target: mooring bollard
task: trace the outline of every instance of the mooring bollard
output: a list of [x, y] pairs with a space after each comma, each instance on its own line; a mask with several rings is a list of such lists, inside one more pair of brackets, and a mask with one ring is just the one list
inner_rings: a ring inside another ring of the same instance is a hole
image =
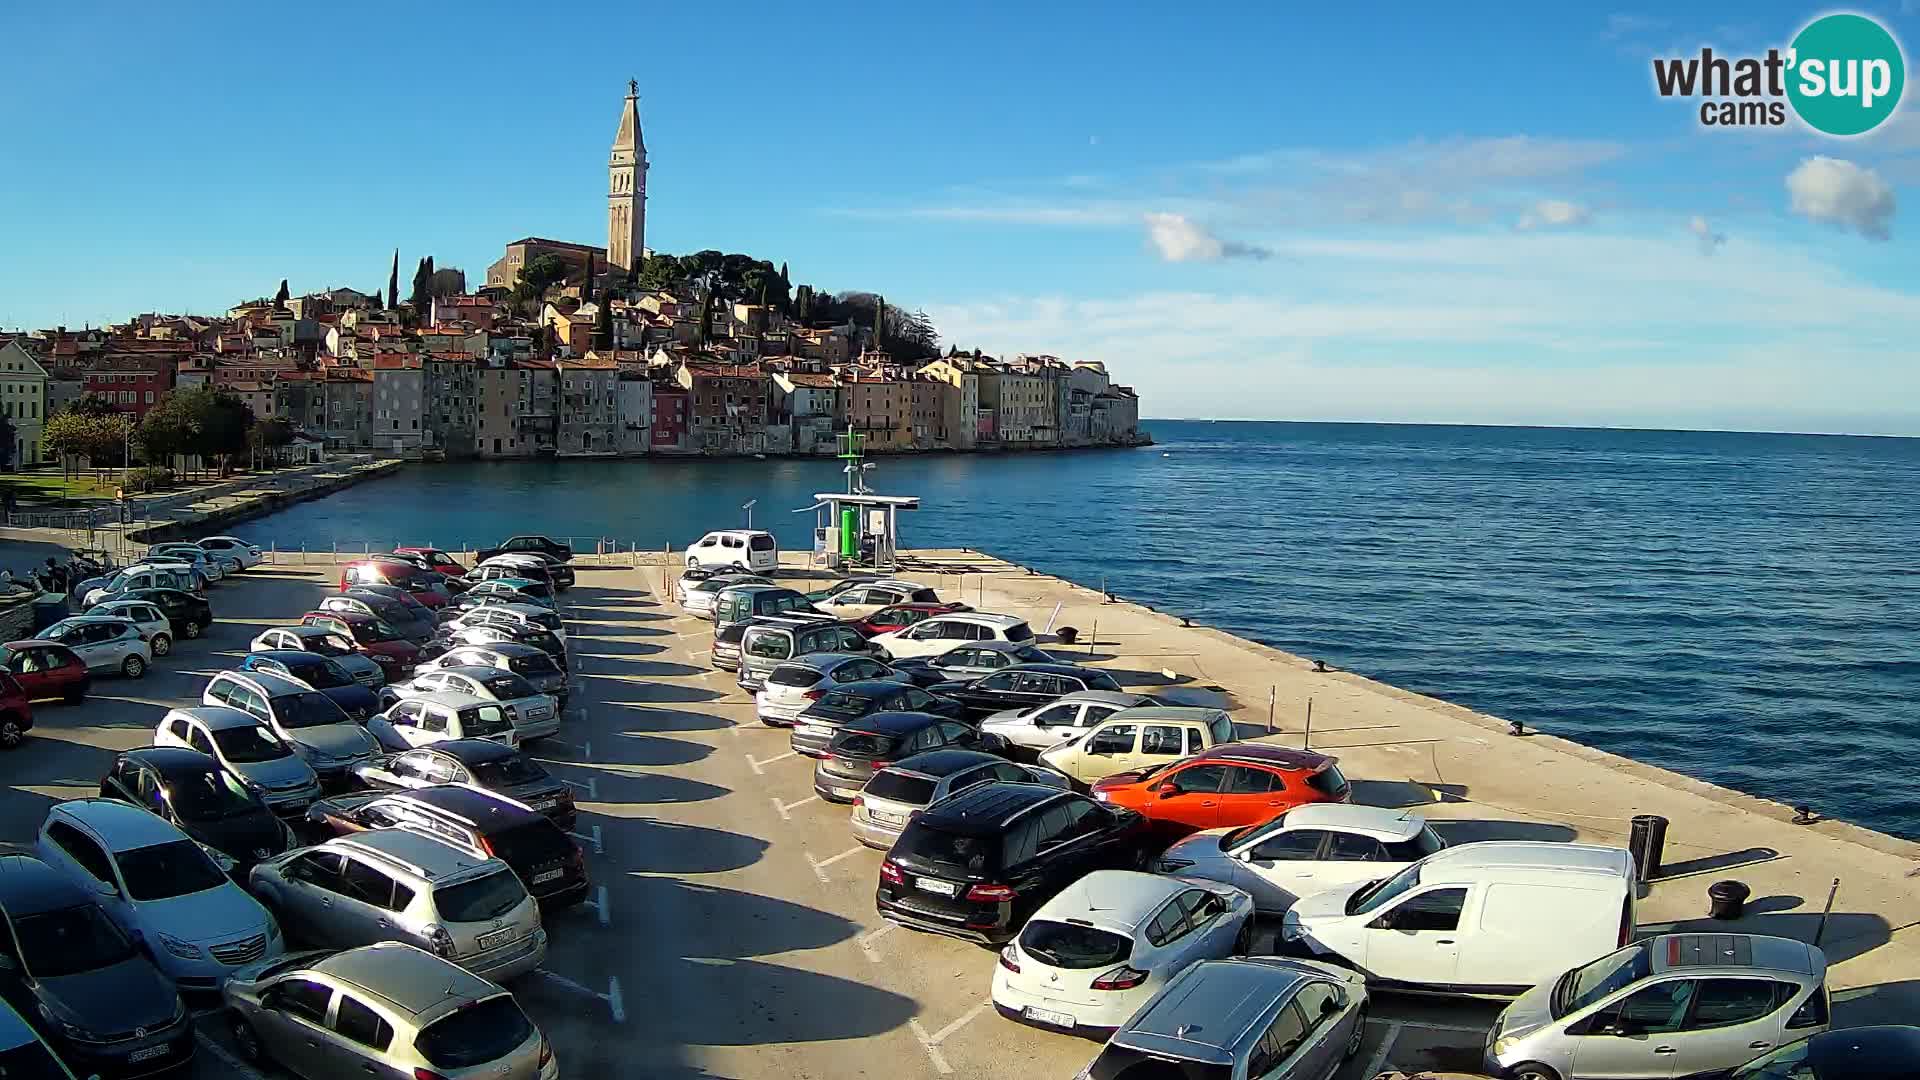
[[1664, 842], [1669, 823], [1667, 818], [1656, 815], [1636, 815], [1631, 819], [1629, 848], [1635, 863], [1637, 880], [1642, 883], [1649, 883], [1661, 875]]
[[1744, 904], [1751, 893], [1750, 888], [1742, 882], [1730, 879], [1714, 883], [1708, 890], [1710, 901], [1709, 917], [1719, 920], [1731, 920], [1740, 918], [1743, 914]]

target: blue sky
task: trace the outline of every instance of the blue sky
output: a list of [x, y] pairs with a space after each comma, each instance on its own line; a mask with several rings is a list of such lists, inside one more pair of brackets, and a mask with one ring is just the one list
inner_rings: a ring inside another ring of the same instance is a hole
[[[651, 163], [648, 243], [657, 250], [734, 249], [790, 264], [796, 282], [883, 291], [892, 302], [925, 308], [957, 345], [1101, 360], [1142, 391], [1149, 415], [1751, 428], [1920, 434], [1920, 259], [1900, 206], [1920, 177], [1920, 103], [1863, 139], [1831, 140], [1802, 129], [1704, 130], [1693, 105], [1653, 95], [1650, 57], [1783, 46], [1820, 7], [1744, 4], [1594, 8], [1528, 5], [1314, 12], [1101, 4], [961, 5], [937, 12], [878, 5], [659, 6], [335, 5], [293, 17], [251, 5], [13, 5], [0, 12], [0, 39], [16, 43], [0, 73], [1, 327], [96, 323], [146, 310], [218, 310], [291, 279], [293, 289], [381, 284], [396, 245], [404, 273], [425, 253], [478, 279], [506, 241], [528, 233], [604, 243], [604, 161], [627, 76], [640, 79]], [[1860, 6], [1905, 40], [1920, 35], [1920, 2]]]

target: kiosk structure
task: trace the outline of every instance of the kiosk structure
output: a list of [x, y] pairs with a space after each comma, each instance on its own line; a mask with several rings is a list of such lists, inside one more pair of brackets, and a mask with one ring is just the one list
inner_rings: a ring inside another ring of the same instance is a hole
[[843, 493], [815, 493], [816, 504], [793, 512], [815, 512], [813, 563], [836, 571], [853, 568], [894, 570], [898, 545], [898, 514], [920, 508], [920, 497], [883, 495], [866, 490], [865, 474], [874, 464], [862, 462], [864, 437], [850, 426], [839, 438], [843, 444], [840, 458], [847, 463], [848, 489]]

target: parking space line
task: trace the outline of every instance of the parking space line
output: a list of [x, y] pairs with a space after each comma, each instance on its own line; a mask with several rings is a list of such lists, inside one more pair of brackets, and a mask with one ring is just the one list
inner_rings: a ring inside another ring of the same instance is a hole
[[1387, 1024], [1387, 1031], [1380, 1046], [1364, 1071], [1359, 1075], [1367, 1077], [1378, 1076], [1383, 1070], [1396, 1040], [1403, 1026], [1401, 1022], [1390, 1020]]
[[866, 850], [863, 846], [857, 845], [839, 854], [832, 856], [824, 860], [816, 860], [809, 851], [806, 856], [819, 880], [824, 883], [829, 883], [831, 879], [825, 872], [826, 868], [847, 858]]
[[1478, 1035], [1484, 1035], [1487, 1029], [1485, 1025], [1480, 1026], [1458, 1025], [1406, 1019], [1391, 1021], [1389, 1022], [1400, 1027], [1447, 1032], [1460, 1032]]
[[601, 826], [597, 825], [591, 826], [589, 834], [585, 835], [570, 832], [569, 835], [583, 844], [590, 844], [596, 855], [604, 855]]
[[606, 887], [602, 885], [595, 888], [595, 895], [594, 899], [581, 902], [581, 906], [594, 908], [597, 920], [603, 929], [610, 928], [610, 915]]
[[196, 1041], [201, 1049], [214, 1057], [243, 1080], [267, 1080], [264, 1075], [247, 1064], [196, 1027], [194, 1032]]
[[537, 974], [550, 982], [580, 994], [600, 1000], [607, 1004], [614, 1022], [623, 1024], [626, 1020], [623, 995], [617, 977], [609, 976], [609, 989], [607, 993], [600, 993], [572, 979], [542, 967], [534, 969], [533, 974]]
[[544, 746], [557, 746], [579, 754], [583, 760], [591, 760], [591, 741], [586, 741], [576, 744], [560, 741], [549, 737], [541, 741]]
[[796, 751], [790, 750], [786, 752], [764, 760], [755, 759], [751, 754], [743, 755], [756, 775], [764, 775], [764, 767], [785, 759], [797, 756]]
[[984, 1011], [990, 1003], [984, 1002], [975, 1005], [957, 1019], [930, 1036], [917, 1018], [910, 1018], [910, 1027], [927, 1052], [937, 1072], [943, 1075], [950, 1075], [953, 1071], [940, 1049], [941, 1043]]
[[820, 797], [816, 795], [791, 803], [784, 803], [777, 797], [770, 799], [783, 820], [791, 820], [790, 811], [813, 802], [820, 801]]

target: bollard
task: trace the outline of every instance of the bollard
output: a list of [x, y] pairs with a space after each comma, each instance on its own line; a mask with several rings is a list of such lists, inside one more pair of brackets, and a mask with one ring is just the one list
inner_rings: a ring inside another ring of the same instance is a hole
[[1649, 883], [1661, 875], [1664, 842], [1669, 823], [1667, 818], [1656, 815], [1636, 815], [1631, 819], [1629, 848], [1635, 863], [1637, 880], [1642, 883]]
[[1740, 918], [1744, 909], [1744, 904], [1751, 893], [1750, 888], [1742, 882], [1730, 879], [1714, 883], [1708, 890], [1710, 901], [1709, 917], [1719, 920], [1731, 920]]

